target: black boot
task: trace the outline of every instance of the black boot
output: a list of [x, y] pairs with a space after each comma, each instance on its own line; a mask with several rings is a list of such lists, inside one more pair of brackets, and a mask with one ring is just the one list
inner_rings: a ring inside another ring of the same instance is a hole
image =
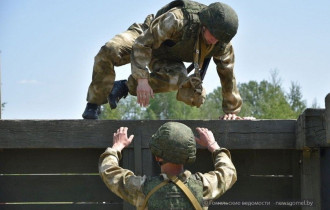
[[123, 96], [125, 99], [128, 94], [128, 90], [127, 83], [126, 85], [127, 80], [121, 80], [119, 81], [115, 81], [113, 87], [113, 88], [111, 92], [108, 97], [109, 104], [112, 110], [116, 108], [119, 101]]
[[96, 104], [88, 103], [87, 103], [84, 113], [82, 115], [83, 118], [86, 119], [98, 119], [99, 114], [101, 113], [100, 106]]

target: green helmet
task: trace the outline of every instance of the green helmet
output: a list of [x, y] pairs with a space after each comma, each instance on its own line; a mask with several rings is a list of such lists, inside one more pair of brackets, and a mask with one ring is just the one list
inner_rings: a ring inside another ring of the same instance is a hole
[[229, 6], [223, 3], [217, 2], [213, 3], [206, 7], [202, 9], [199, 13], [199, 17], [202, 24], [203, 25], [210, 31], [213, 36], [223, 43], [229, 43], [232, 38], [234, 37], [237, 32], [238, 26], [238, 18], [236, 12]]
[[181, 123], [177, 122], [168, 122], [163, 124], [152, 137], [149, 143], [150, 151], [151, 149], [152, 154], [161, 158], [166, 162], [172, 162], [170, 163], [180, 164], [193, 163], [196, 158], [196, 144], [194, 135], [191, 129], [187, 126]]

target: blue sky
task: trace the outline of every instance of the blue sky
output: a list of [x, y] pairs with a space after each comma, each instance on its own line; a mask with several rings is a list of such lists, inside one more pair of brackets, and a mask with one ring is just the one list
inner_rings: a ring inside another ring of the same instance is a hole
[[[2, 119], [80, 119], [86, 104], [85, 100], [87, 89], [91, 80], [93, 60], [102, 45], [116, 34], [126, 30], [133, 22], [142, 22], [147, 14], [154, 13], [169, 1], [149, 1], [75, 0], [0, 0], [0, 14], [1, 88], [2, 102], [6, 102], [6, 107], [2, 115]], [[253, 81], [270, 80], [270, 71], [277, 69], [282, 80], [283, 87], [288, 91], [291, 82], [296, 82], [301, 86], [303, 96], [310, 108], [314, 99], [320, 107], [324, 109], [324, 98], [330, 91], [330, 1], [326, 0], [310, 1], [312, 0], [268, 1], [257, 0], [243, 1], [224, 0], [224, 2], [232, 6], [238, 14], [240, 23], [239, 30], [233, 41], [236, 57], [235, 72], [238, 83]], [[213, 62], [210, 66], [204, 82], [208, 93], [220, 85]], [[130, 66], [126, 65], [117, 69], [117, 79], [126, 79], [130, 73]], [[199, 1], [208, 5], [214, 1]]]

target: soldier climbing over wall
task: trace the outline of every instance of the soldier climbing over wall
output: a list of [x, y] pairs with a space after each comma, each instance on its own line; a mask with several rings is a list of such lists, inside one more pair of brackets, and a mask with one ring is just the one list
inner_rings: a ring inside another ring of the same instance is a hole
[[[95, 57], [92, 81], [88, 89], [86, 109], [82, 115], [84, 119], [98, 119], [100, 112], [100, 105], [109, 102], [111, 109], [115, 109], [119, 100], [129, 94], [137, 96], [137, 102], [144, 107], [148, 106], [151, 97], [156, 93], [177, 91], [177, 100], [192, 106], [200, 107], [205, 102], [206, 92], [202, 85], [202, 78], [199, 72], [202, 66], [206, 64], [212, 58], [216, 65], [217, 72], [221, 80], [223, 100], [222, 107], [225, 114], [221, 119], [242, 119], [237, 116], [242, 106], [242, 101], [236, 85], [236, 79], [233, 71], [234, 65], [234, 52], [231, 40], [237, 32], [238, 26], [238, 18], [236, 12], [229, 6], [223, 3], [217, 2], [207, 6], [197, 2], [186, 0], [176, 0], [166, 5], [158, 11], [156, 15], [148, 15], [143, 24], [135, 23], [129, 27], [127, 31], [117, 35], [105, 44]], [[128, 80], [115, 81], [115, 74], [114, 67], [124, 65], [131, 62], [131, 74]], [[194, 73], [190, 75], [183, 62], [193, 62]]]
[[[178, 122], [167, 122], [161, 126], [151, 138], [149, 145], [151, 151], [160, 166], [161, 174], [155, 177], [137, 176], [130, 170], [121, 168], [118, 163], [121, 158], [121, 151], [131, 143], [134, 136], [127, 137], [127, 127], [120, 127], [113, 136], [113, 143], [112, 147], [107, 148], [105, 152], [101, 155], [99, 163], [99, 171], [102, 178], [107, 187], [114, 193], [139, 209], [207, 209], [213, 200], [218, 198], [234, 185], [237, 179], [237, 175], [236, 170], [231, 160], [230, 152], [224, 148], [220, 148], [214, 137], [212, 132], [206, 128], [196, 128], [200, 137], [195, 137], [191, 129], [187, 126]], [[197, 172], [193, 174], [188, 170], [184, 170], [184, 164], [194, 163], [196, 156], [196, 142], [202, 146], [206, 147], [212, 154], [214, 166], [214, 170], [206, 173]]]

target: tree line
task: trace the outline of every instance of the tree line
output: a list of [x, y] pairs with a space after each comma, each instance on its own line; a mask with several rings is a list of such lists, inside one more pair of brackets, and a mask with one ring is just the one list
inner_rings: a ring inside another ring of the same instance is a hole
[[[217, 119], [224, 114], [222, 110], [222, 99], [221, 88], [220, 86], [207, 95], [205, 103], [200, 108], [192, 107], [176, 100], [176, 91], [165, 93], [161, 93], [155, 94], [155, 98], [150, 100], [150, 105], [145, 108], [141, 107], [137, 104], [135, 96], [129, 96], [125, 99], [121, 99], [118, 105], [117, 109], [111, 110], [108, 105], [102, 106], [102, 113], [100, 117], [102, 119], [135, 120], [159, 120], [170, 119], [191, 120], [195, 119], [204, 120]], [[296, 119], [303, 112], [306, 107], [306, 102], [303, 98], [300, 85], [292, 81], [289, 92], [284, 92], [281, 81], [276, 70], [271, 73], [271, 81], [264, 80], [260, 82], [254, 81], [250, 81], [246, 83], [237, 84], [243, 101], [242, 109], [238, 116], [252, 116], [258, 119]], [[317, 107], [316, 101], [313, 106]]]

